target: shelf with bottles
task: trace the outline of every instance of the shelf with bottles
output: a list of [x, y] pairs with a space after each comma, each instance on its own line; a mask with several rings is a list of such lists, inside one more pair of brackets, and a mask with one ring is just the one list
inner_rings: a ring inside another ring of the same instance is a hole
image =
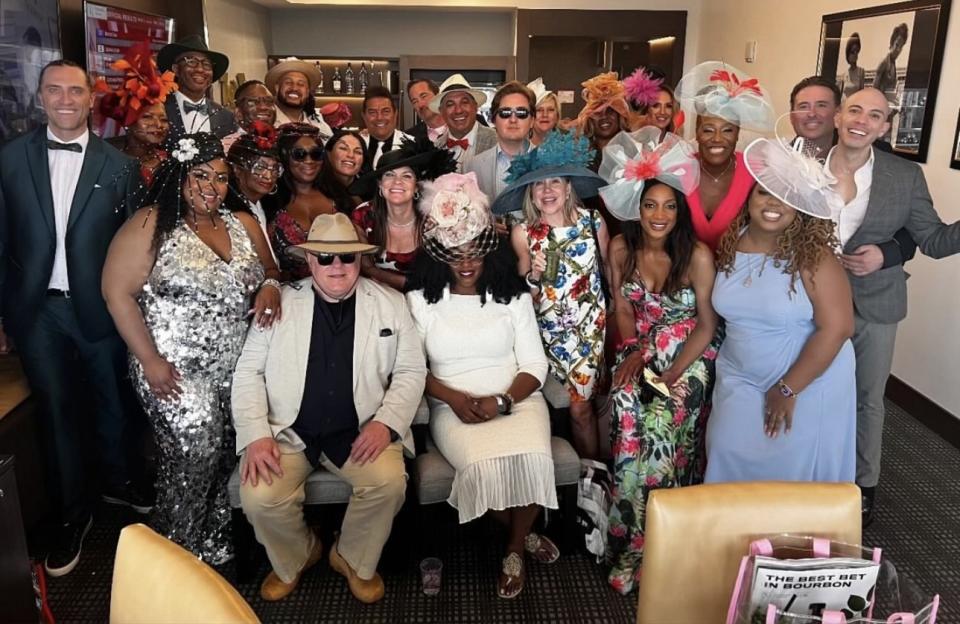
[[[385, 86], [395, 98], [399, 96], [399, 59], [360, 57], [320, 57], [308, 55], [296, 55], [300, 59], [315, 65], [320, 72], [321, 80], [314, 94], [317, 98], [334, 99], [362, 99], [368, 86]], [[270, 56], [267, 61], [270, 65], [284, 58], [284, 56]]]

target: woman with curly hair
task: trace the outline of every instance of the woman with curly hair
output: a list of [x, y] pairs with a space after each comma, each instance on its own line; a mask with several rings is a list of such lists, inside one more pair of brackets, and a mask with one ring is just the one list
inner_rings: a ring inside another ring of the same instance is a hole
[[713, 307], [726, 321], [726, 335], [717, 359], [717, 378], [706, 436], [707, 482], [770, 480], [852, 482], [855, 475], [856, 430], [855, 355], [850, 339], [854, 329], [852, 296], [848, 280], [835, 254], [835, 230], [823, 192], [829, 183], [817, 163], [777, 141], [757, 140], [745, 150], [744, 163], [759, 183], [751, 193], [747, 205], [722, 238], [717, 250], [717, 277], [713, 292]]
[[486, 197], [478, 188], [475, 175], [450, 173], [426, 184], [421, 208], [425, 215], [422, 236], [425, 253], [418, 258], [416, 271], [422, 288], [406, 294], [413, 318], [422, 338], [429, 365], [426, 388], [430, 409], [430, 431], [438, 449], [456, 470], [449, 503], [458, 509], [461, 524], [489, 513], [508, 527], [509, 536], [497, 589], [500, 598], [514, 598], [522, 591], [526, 578], [526, 555], [541, 563], [552, 563], [560, 556], [557, 547], [547, 538], [531, 531], [542, 507], [557, 508], [548, 409], [539, 389], [548, 371], [528, 288], [516, 271], [517, 258], [509, 244], [498, 239]]
[[[650, 126], [634, 133], [618, 135], [605, 150], [601, 171], [612, 183], [599, 191], [610, 211], [622, 221], [622, 234], [612, 239], [609, 250], [616, 321], [621, 339], [613, 374], [611, 431], [615, 487], [610, 511], [607, 556], [612, 565], [607, 581], [624, 595], [633, 589], [642, 563], [647, 495], [654, 489], [692, 485], [702, 481], [704, 457], [702, 451], [703, 430], [707, 419], [714, 376], [717, 318], [709, 302], [715, 276], [712, 254], [706, 245], [696, 240], [684, 194], [698, 184], [699, 174], [692, 147], [669, 132], [660, 142], [660, 128]], [[652, 374], [669, 389], [667, 393], [656, 392], [643, 373]]]
[[279, 315], [280, 291], [269, 247], [257, 221], [249, 211], [232, 212], [222, 205], [228, 191], [229, 172], [219, 138], [207, 132], [184, 136], [159, 169], [145, 207], [140, 209], [116, 234], [105, 261], [102, 283], [104, 297], [118, 330], [129, 348], [131, 378], [157, 439], [157, 502], [150, 521], [156, 530], [211, 564], [221, 564], [232, 556], [227, 481], [237, 461], [229, 407], [230, 381], [247, 332], [251, 299], [254, 303], [254, 322], [262, 327], [271, 324]]

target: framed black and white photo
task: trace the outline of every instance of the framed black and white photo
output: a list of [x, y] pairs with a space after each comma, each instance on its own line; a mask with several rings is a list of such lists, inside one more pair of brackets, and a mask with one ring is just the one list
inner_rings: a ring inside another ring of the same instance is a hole
[[884, 139], [889, 141], [895, 153], [913, 161], [926, 162], [949, 18], [950, 0], [915, 0], [823, 16], [817, 74], [835, 78], [845, 96], [867, 86], [873, 86], [884, 92], [891, 106], [891, 131]]
[[954, 134], [955, 137], [953, 147], [950, 166], [951, 168], [960, 170], [960, 114], [958, 114], [958, 118], [957, 127]]

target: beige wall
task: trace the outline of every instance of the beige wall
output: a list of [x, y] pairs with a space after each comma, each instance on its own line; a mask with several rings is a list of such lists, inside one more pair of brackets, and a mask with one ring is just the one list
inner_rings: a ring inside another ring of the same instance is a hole
[[225, 53], [230, 58], [229, 75], [232, 80], [239, 73], [244, 73], [246, 79], [262, 79], [267, 69], [266, 57], [269, 53], [271, 37], [269, 10], [248, 0], [203, 0], [207, 26], [209, 48]]
[[[883, 3], [848, 0], [809, 0], [805, 2], [757, 0], [712, 0], [704, 3], [699, 55], [700, 60], [723, 59], [758, 77], [773, 93], [779, 113], [787, 112], [790, 89], [802, 77], [816, 72], [821, 15], [871, 6]], [[909, 316], [899, 326], [893, 373], [950, 412], [960, 418], [960, 322], [960, 256], [936, 261], [920, 255], [906, 266], [912, 277], [908, 280]], [[960, 99], [960, 42], [960, 12], [954, 10], [950, 20], [927, 164], [922, 165], [937, 210], [944, 222], [951, 223], [960, 219], [960, 171], [950, 169], [949, 164]], [[743, 59], [744, 46], [749, 39], [758, 41], [757, 62], [748, 65]]]

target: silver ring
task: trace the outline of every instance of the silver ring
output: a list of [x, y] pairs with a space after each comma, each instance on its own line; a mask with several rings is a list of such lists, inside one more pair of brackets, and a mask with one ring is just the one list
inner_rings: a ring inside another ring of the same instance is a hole
[[267, 308], [262, 312], [266, 315], [271, 315], [273, 314], [273, 310], [271, 308]]

